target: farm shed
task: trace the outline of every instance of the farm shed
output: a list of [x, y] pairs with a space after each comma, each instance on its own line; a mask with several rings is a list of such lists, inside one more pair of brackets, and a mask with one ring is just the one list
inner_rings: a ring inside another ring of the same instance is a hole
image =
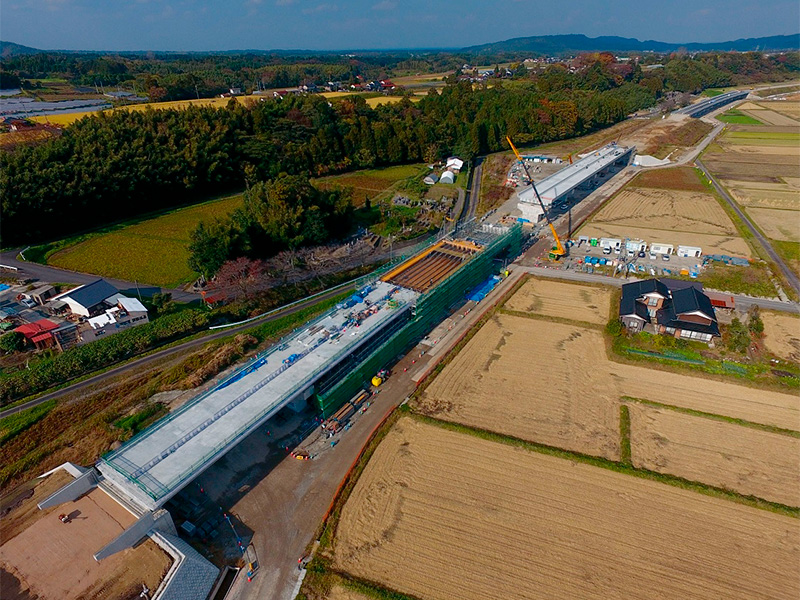
[[726, 293], [713, 291], [704, 292], [709, 299], [713, 307], [718, 308], [735, 309], [735, 300], [734, 296]]
[[432, 185], [436, 184], [439, 180], [439, 178], [435, 173], [431, 173], [423, 179], [423, 183], [427, 185]]
[[672, 254], [674, 250], [674, 246], [670, 244], [654, 243], [650, 247], [650, 251], [659, 254]]
[[455, 174], [451, 171], [444, 171], [440, 177], [439, 182], [445, 184], [453, 184], [455, 181]]
[[446, 162], [446, 168], [451, 170], [457, 173], [462, 169], [463, 165], [463, 161], [456, 157], [449, 157]]
[[680, 257], [700, 257], [702, 253], [702, 248], [700, 247], [685, 246], [679, 245], [677, 249], [677, 255]]
[[71, 311], [75, 314], [87, 317], [94, 316], [103, 312], [108, 308], [116, 304], [115, 296], [119, 294], [118, 290], [103, 279], [99, 279], [93, 283], [81, 286], [64, 294], [57, 296], [56, 299], [66, 302], [69, 306]]
[[34, 322], [25, 324], [15, 328], [14, 331], [20, 333], [39, 350], [54, 346], [54, 339], [51, 332], [59, 326], [48, 319], [41, 319]]
[[23, 294], [23, 296], [33, 300], [40, 305], [44, 305], [48, 299], [55, 295], [55, 289], [49, 285], [43, 285], [45, 286], [40, 286], [30, 291]]

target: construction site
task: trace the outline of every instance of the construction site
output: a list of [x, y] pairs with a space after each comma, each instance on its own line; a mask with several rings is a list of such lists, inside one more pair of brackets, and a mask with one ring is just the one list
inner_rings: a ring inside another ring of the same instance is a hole
[[[82, 540], [81, 548], [97, 543], [90, 554], [100, 564], [129, 551], [149, 537], [171, 558], [170, 570], [150, 598], [184, 598], [188, 588], [197, 599], [211, 592], [219, 570], [181, 539], [171, 513], [181, 501], [177, 495], [206, 470], [279, 413], [316, 414], [315, 422], [328, 423], [330, 434], [336, 434], [376, 386], [386, 378], [393, 364], [463, 303], [472, 290], [489, 290], [496, 283], [492, 276], [519, 253], [522, 236], [520, 224], [505, 228], [471, 223], [437, 240], [414, 256], [391, 263], [359, 285], [356, 292], [319, 317], [302, 326], [227, 375], [210, 388], [106, 455], [91, 469], [70, 465], [71, 482], [36, 503], [41, 511], [51, 511], [98, 493], [128, 515], [116, 533], [111, 528], [103, 538]], [[185, 522], [177, 521], [183, 534], [188, 533]], [[24, 543], [27, 530], [19, 535], [19, 543]]]

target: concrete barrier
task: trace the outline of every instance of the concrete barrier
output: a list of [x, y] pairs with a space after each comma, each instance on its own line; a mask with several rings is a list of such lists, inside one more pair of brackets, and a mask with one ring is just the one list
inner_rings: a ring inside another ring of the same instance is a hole
[[71, 482], [38, 504], [40, 510], [56, 506], [68, 502], [75, 501], [97, 485], [97, 477], [94, 470], [88, 470]]

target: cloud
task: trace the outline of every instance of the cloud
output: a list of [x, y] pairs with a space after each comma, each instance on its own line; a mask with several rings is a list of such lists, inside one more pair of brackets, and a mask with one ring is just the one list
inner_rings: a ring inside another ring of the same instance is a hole
[[332, 12], [338, 10], [338, 6], [335, 4], [323, 3], [309, 8], [303, 9], [302, 13], [306, 15], [325, 12]]
[[392, 0], [383, 0], [375, 4], [372, 7], [373, 10], [385, 11], [392, 10], [397, 7], [397, 3]]

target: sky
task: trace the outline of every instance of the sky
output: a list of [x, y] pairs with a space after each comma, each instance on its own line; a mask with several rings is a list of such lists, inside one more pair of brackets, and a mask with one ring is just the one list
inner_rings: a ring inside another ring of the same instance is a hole
[[578, 33], [592, 37], [614, 35], [675, 43], [727, 41], [742, 38], [797, 33], [800, 28], [800, 3], [795, 0], [671, 0], [664, 2], [608, 0], [577, 0], [550, 2], [527, 0], [458, 0], [454, 2], [434, 2], [430, 0], [2, 0], [0, 11], [0, 39], [43, 49], [110, 51], [138, 50], [191, 51], [249, 49], [303, 49], [322, 50], [462, 47], [525, 36]]

